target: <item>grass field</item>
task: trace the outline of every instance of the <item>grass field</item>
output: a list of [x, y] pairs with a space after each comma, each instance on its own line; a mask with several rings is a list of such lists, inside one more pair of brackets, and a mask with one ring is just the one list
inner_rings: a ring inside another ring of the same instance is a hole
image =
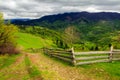
[[6, 61], [4, 61], [0, 60], [0, 63], [3, 64], [7, 64], [9, 65], [4, 65], [4, 67], [0, 68], [0, 80], [120, 80], [120, 62], [118, 61], [111, 63], [100, 63], [88, 65], [77, 66], [75, 67], [70, 65], [65, 62], [55, 58], [52, 58], [48, 56], [41, 53], [32, 54], [28, 53], [25, 54], [17, 55], [10, 56], [2, 55], [1, 54], [0, 59], [5, 58]]
[[7, 67], [12, 64], [16, 61], [16, 58], [20, 55], [14, 55], [8, 56], [10, 55], [3, 55], [5, 56], [0, 56], [0, 69]]
[[[0, 80], [120, 80], [120, 61], [116, 61], [111, 63], [99, 63], [87, 65], [75, 66], [75, 67], [67, 63], [56, 58], [53, 58], [46, 55], [41, 52], [37, 53], [33, 54], [35, 53], [24, 52], [24, 53], [16, 55], [8, 56], [10, 55], [0, 55]], [[26, 49], [29, 48], [39, 48], [43, 47], [48, 46], [48, 47], [55, 46], [51, 40], [46, 40], [36, 36], [30, 34], [24, 33], [17, 33], [17, 41], [19, 46], [21, 46]]]
[[91, 76], [94, 76], [100, 78], [102, 78], [104, 80], [120, 80], [120, 62], [118, 61], [114, 61], [116, 62], [108, 63], [99, 63], [87, 65], [78, 66], [78, 68], [82, 67], [83, 68], [88, 72], [85, 73]]
[[49, 47], [54, 47], [57, 45], [53, 44], [52, 40], [46, 39], [40, 38], [42, 37], [35, 36], [31, 34], [26, 33], [22, 33], [18, 32], [20, 33], [16, 33], [18, 46], [20, 46], [26, 49], [29, 48], [36, 48]]

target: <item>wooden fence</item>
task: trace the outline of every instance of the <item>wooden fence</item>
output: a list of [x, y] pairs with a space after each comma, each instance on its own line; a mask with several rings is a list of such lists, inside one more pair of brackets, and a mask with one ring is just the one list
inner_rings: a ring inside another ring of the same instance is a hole
[[37, 53], [43, 51], [43, 48], [29, 48], [25, 51], [30, 52]]
[[73, 48], [70, 50], [66, 50], [52, 49], [44, 49], [44, 52], [48, 55], [55, 57], [56, 57], [65, 61], [72, 63], [74, 65], [78, 65], [89, 64], [101, 62], [111, 62], [115, 60], [120, 60], [120, 50], [117, 50], [116, 48], [116, 50], [111, 47], [111, 50], [109, 51], [96, 51], [82, 52], [74, 52]]
[[84, 52], [74, 52], [73, 54], [75, 58], [73, 59], [75, 63], [73, 64], [76, 65], [89, 64], [93, 63], [102, 62], [111, 62], [115, 60], [120, 60], [120, 50], [117, 50], [113, 49], [113, 48], [112, 46], [110, 51], [98, 51]]
[[57, 49], [48, 49], [44, 48], [43, 51], [44, 49], [44, 53], [50, 56], [52, 56], [63, 60], [71, 63], [73, 59], [72, 55], [70, 54], [72, 53], [71, 50], [67, 50]]

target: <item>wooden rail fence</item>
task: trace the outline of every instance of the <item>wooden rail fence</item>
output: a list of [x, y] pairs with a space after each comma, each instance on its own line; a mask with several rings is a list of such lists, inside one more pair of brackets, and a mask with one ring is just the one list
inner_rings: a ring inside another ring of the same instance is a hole
[[52, 56], [63, 60], [71, 63], [74, 65], [78, 65], [89, 64], [101, 62], [111, 62], [115, 60], [120, 60], [120, 50], [114, 49], [113, 48], [112, 46], [110, 51], [96, 51], [82, 52], [74, 52], [73, 47], [71, 50], [67, 50], [53, 49], [44, 49], [44, 53], [50, 56]]

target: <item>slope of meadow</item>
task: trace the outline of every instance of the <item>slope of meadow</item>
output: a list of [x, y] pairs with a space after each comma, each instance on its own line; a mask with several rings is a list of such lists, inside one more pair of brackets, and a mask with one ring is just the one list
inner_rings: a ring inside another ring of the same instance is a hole
[[[98, 63], [89, 65], [75, 66], [77, 67], [72, 66], [69, 64], [63, 61], [59, 60], [55, 58], [53, 58], [43, 54], [41, 50], [39, 53], [32, 53], [25, 52], [20, 55], [12, 56], [4, 55], [0, 55], [0, 80], [120, 80], [120, 62], [106, 63]], [[18, 45], [23, 47], [24, 49], [31, 48], [40, 48], [48, 46], [46, 47], [51, 47], [55, 46], [52, 41], [47, 39], [43, 39], [39, 37], [30, 34], [24, 33], [17, 33], [17, 41]]]
[[20, 33], [16, 33], [17, 38], [17, 42], [18, 46], [19, 46], [26, 49], [31, 48], [36, 48], [49, 47], [55, 47], [55, 46], [52, 41], [53, 40], [45, 39], [44, 39], [40, 37], [30, 34], [26, 33], [22, 33], [18, 32]]

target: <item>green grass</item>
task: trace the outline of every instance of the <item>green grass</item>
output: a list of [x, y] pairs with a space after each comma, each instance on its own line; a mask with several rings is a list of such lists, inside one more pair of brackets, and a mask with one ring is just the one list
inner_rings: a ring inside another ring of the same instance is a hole
[[[116, 62], [108, 63], [99, 63], [87, 65], [82, 65], [77, 67], [80, 68], [81, 67], [85, 69], [86, 72], [87, 70], [86, 74], [87, 74], [94, 77], [101, 78], [104, 80], [106, 79], [107, 80], [120, 80], [120, 62], [118, 61], [114, 61]], [[84, 71], [83, 72], [84, 74]]]
[[108, 63], [101, 63], [96, 65], [96, 67], [98, 67], [102, 68], [105, 72], [110, 73], [108, 74], [112, 77], [119, 78], [120, 80], [120, 62], [118, 61], [114, 61], [116, 62]]
[[0, 69], [1, 69], [5, 67], [9, 67], [8, 66], [14, 63], [19, 55], [10, 55], [12, 56], [8, 55], [0, 55]]
[[[0, 80], [30, 80], [30, 78], [28, 72], [27, 72], [25, 63], [23, 59], [24, 59], [23, 55], [18, 55], [19, 58], [17, 58], [16, 62], [12, 64], [9, 66], [3, 67], [5, 68], [0, 69]], [[12, 55], [12, 56], [7, 57], [10, 61], [10, 58], [12, 58], [16, 55]], [[7, 66], [9, 63], [10, 62], [6, 62]], [[2, 57], [3, 59], [3, 56]]]
[[[88, 79], [93, 80], [120, 80], [120, 62], [118, 61], [116, 61], [112, 63], [99, 63], [87, 65], [83, 65], [75, 67], [71, 66], [65, 62], [60, 60], [56, 58], [51, 58], [48, 56], [42, 54], [41, 53], [39, 58], [41, 58], [40, 60], [38, 59], [35, 60], [39, 60], [39, 63], [35, 65], [34, 63], [31, 63], [30, 59], [27, 57], [25, 57], [25, 63], [26, 69], [30, 78], [32, 78], [37, 77], [41, 79], [41, 75], [43, 79], [46, 78], [46, 79], [52, 76], [53, 76], [54, 79], [54, 75], [55, 76], [57, 75], [61, 77], [63, 76], [58, 75], [58, 73], [53, 68], [53, 71], [50, 71], [52, 67], [58, 68], [58, 72], [64, 71], [68, 70], [68, 74], [69, 72], [69, 71], [73, 73], [77, 73], [77, 75], [76, 77], [80, 77], [79, 74], [82, 75], [84, 75], [85, 80], [90, 80]], [[46, 39], [26, 33], [20, 33], [20, 32], [16, 34], [17, 36], [17, 41], [18, 45], [23, 47], [24, 49], [31, 48], [36, 48], [49, 47], [53, 47], [55, 46], [52, 41], [53, 40]], [[67, 76], [71, 77], [69, 73], [68, 75], [67, 73]], [[66, 71], [65, 73], [63, 72], [62, 74], [66, 74]], [[76, 74], [73, 74], [74, 77]], [[40, 68], [38, 68], [38, 64], [39, 66]], [[44, 67], [40, 67], [41, 65]], [[28, 77], [24, 78], [27, 80], [26, 78]], [[45, 68], [44, 70], [42, 69]], [[7, 63], [6, 61], [5, 63]]]
[[57, 45], [53, 44], [53, 41], [48, 39], [44, 39], [40, 37], [30, 34], [26, 33], [24, 33], [18, 32], [20, 33], [16, 33], [18, 46], [23, 46], [21, 47], [25, 49], [30, 48], [36, 48], [49, 47], [53, 47]]
[[25, 58], [25, 62], [27, 70], [29, 74], [29, 75], [31, 78], [38, 77], [42, 80], [41, 73], [36, 66], [33, 65], [27, 56]]
[[[90, 76], [95, 80], [120, 80], [120, 61], [115, 61], [111, 63], [110, 62], [106, 63], [97, 63], [93, 64], [85, 65], [76, 66], [75, 69], [76, 70], [81, 70], [79, 72], [87, 77]], [[55, 60], [56, 63], [62, 63], [64, 67], [65, 65], [67, 67], [71, 65], [67, 64], [67, 62], [65, 62], [56, 58], [51, 58], [51, 60]], [[50, 58], [50, 56], [48, 56], [44, 55], [48, 58]]]

